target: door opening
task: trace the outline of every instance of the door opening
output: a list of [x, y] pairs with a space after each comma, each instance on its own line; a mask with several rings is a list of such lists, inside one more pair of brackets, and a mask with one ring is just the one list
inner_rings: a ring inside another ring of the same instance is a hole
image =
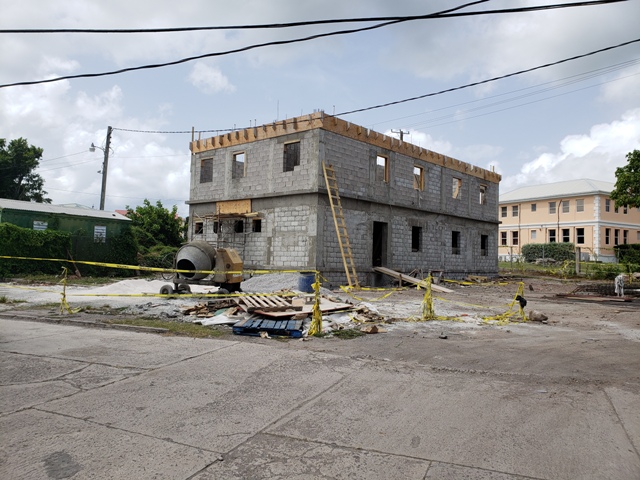
[[387, 265], [387, 248], [388, 224], [383, 222], [377, 222], [373, 221], [373, 228], [372, 263], [373, 267], [381, 267]]

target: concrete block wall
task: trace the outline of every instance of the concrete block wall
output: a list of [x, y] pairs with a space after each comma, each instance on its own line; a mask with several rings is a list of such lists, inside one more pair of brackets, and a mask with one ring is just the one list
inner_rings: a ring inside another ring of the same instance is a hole
[[[322, 131], [320, 137], [319, 161], [334, 165], [341, 196], [384, 204], [481, 220], [497, 222], [498, 200], [498, 184], [486, 181], [473, 175], [381, 148], [329, 131]], [[380, 155], [389, 158], [389, 183], [375, 180], [376, 158]], [[413, 189], [414, 166], [422, 167], [424, 172], [424, 191]], [[452, 198], [453, 177], [462, 179], [462, 190], [459, 198]], [[480, 184], [487, 186], [484, 206], [480, 204]]]
[[[303, 192], [318, 191], [317, 158], [319, 130], [309, 130], [252, 142], [200, 152], [192, 156], [191, 165], [191, 186], [190, 203], [266, 197], [277, 195], [286, 195]], [[300, 165], [288, 172], [283, 172], [284, 143], [300, 141]], [[233, 178], [233, 155], [241, 152], [245, 153], [245, 177]], [[209, 158], [213, 159], [213, 182], [200, 183], [201, 161]]]
[[[343, 201], [343, 209], [359, 281], [363, 284], [372, 284], [373, 222], [387, 223], [387, 255], [383, 266], [405, 273], [421, 268], [426, 275], [431, 270], [444, 270], [448, 278], [462, 278], [469, 274], [492, 275], [497, 273], [497, 229], [494, 225], [479, 221], [400, 208], [393, 208], [369, 205], [365, 210], [358, 209], [363, 202]], [[319, 254], [318, 268], [332, 285], [343, 285], [347, 282], [330, 206], [319, 206], [319, 215], [324, 226], [319, 232], [319, 245], [323, 245]], [[413, 226], [421, 228], [420, 248], [417, 252], [412, 251], [412, 230]], [[453, 254], [451, 239], [453, 230], [460, 232], [460, 254]], [[481, 255], [481, 235], [488, 235], [488, 256]]]

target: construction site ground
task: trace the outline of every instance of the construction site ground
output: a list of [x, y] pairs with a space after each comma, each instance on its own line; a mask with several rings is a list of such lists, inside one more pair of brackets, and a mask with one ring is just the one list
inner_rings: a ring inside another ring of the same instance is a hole
[[[212, 327], [224, 333], [216, 339], [195, 339], [142, 332], [129, 328], [86, 328], [134, 315], [160, 316], [171, 321], [185, 321], [177, 312], [199, 298], [77, 297], [69, 289], [68, 305], [110, 306], [108, 313], [59, 313], [59, 292], [33, 290], [24, 297], [19, 284], [0, 284], [0, 295], [10, 300], [0, 306], [0, 354], [2, 358], [0, 468], [1, 478], [211, 478], [524, 479], [640, 479], [640, 298], [629, 301], [567, 299], [556, 295], [575, 291], [577, 281], [537, 277], [463, 286], [446, 283], [453, 293], [434, 293], [435, 314], [455, 320], [419, 321], [425, 290], [405, 289], [382, 299], [379, 291], [353, 291], [351, 302], [368, 305], [386, 321], [376, 323], [386, 332], [347, 339], [330, 336], [299, 339], [234, 336], [230, 327]], [[534, 309], [547, 315], [547, 322], [486, 322], [482, 318], [507, 311], [522, 279], [528, 312]], [[331, 293], [343, 300], [349, 298], [343, 291]]]

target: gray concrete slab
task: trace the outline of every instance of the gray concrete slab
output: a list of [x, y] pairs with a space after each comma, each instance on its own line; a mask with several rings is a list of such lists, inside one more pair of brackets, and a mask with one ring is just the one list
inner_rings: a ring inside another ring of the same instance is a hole
[[[636, 480], [640, 477], [640, 458], [637, 447], [640, 434], [640, 386], [632, 380], [606, 385], [578, 378], [565, 382], [565, 376], [505, 372], [423, 366], [396, 360], [371, 360], [304, 350], [309, 341], [288, 349], [282, 342], [203, 340], [45, 324], [32, 329], [33, 322], [0, 320], [0, 363], [0, 406], [0, 478], [168, 478], [182, 480], [253, 478], [363, 478], [517, 480], [609, 479]], [[486, 352], [477, 347], [474, 354], [494, 355], [495, 346], [489, 342]]]
[[[93, 363], [102, 363], [121, 367], [156, 368], [209, 352], [228, 347], [233, 342], [179, 337], [164, 337], [153, 334], [132, 335], [130, 332], [115, 330], [110, 333], [108, 344], [103, 342], [104, 336], [89, 334], [90, 329], [60, 325], [44, 324], [27, 338], [20, 337], [21, 334], [27, 334], [32, 331], [31, 326], [33, 322], [18, 322], [0, 318], [0, 339], [6, 338], [13, 339], [0, 344], [0, 351], [30, 354], [36, 352], [41, 356], [49, 356], [55, 358], [76, 360]], [[24, 332], [16, 331], [26, 328]]]
[[270, 435], [260, 434], [247, 441], [236, 449], [221, 462], [216, 462], [194, 477], [194, 480], [236, 480], [308, 479], [385, 480], [393, 479], [420, 480], [424, 478], [430, 463], [419, 459], [340, 447], [333, 445], [317, 443]]
[[149, 479], [154, 478], [185, 479], [217, 460], [218, 454], [164, 440], [106, 427], [88, 422], [32, 409], [0, 418], [0, 429], [3, 433], [1, 442], [0, 465], [0, 478], [16, 480], [53, 479]]
[[424, 480], [527, 480], [533, 478], [528, 476], [527, 477], [486, 470], [436, 462], [432, 462], [428, 472]]
[[640, 390], [637, 386], [628, 385], [627, 389], [610, 387], [605, 390], [614, 408], [620, 419], [622, 425], [629, 437], [635, 448], [636, 453], [640, 453]]
[[166, 438], [189, 445], [197, 445], [210, 450], [227, 452], [283, 416], [296, 409], [342, 379], [353, 363], [336, 357], [302, 352], [285, 352], [268, 347], [243, 343], [237, 344], [137, 376], [100, 389], [79, 394], [41, 406], [45, 410], [157, 437]]
[[371, 368], [361, 370], [315, 400], [301, 414], [289, 416], [268, 429], [268, 433], [329, 444], [419, 458], [538, 478], [565, 479], [607, 478], [626, 479], [640, 478], [640, 461], [604, 392], [554, 386], [543, 388], [534, 384], [450, 374], [435, 374], [415, 368], [400, 370], [393, 365], [388, 368]]
[[80, 390], [62, 381], [47, 381], [49, 382], [17, 385], [5, 385], [0, 387], [0, 414], [6, 414], [19, 411], [28, 408], [36, 406], [51, 400], [67, 397], [76, 393]]

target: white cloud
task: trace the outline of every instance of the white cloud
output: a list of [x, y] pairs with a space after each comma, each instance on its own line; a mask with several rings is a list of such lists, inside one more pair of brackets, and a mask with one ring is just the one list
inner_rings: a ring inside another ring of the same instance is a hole
[[626, 154], [632, 150], [640, 148], [640, 107], [625, 112], [620, 119], [607, 124], [600, 124], [593, 126], [587, 134], [567, 136], [561, 141], [557, 152], [546, 152], [541, 154], [534, 160], [523, 165], [518, 174], [503, 178], [500, 191], [507, 192], [522, 186], [549, 183], [557, 181], [585, 178], [589, 178], [615, 182], [615, 169], [626, 164]]
[[231, 93], [236, 90], [235, 86], [231, 84], [228, 78], [217, 67], [208, 65], [202, 62], [197, 62], [194, 65], [189, 76], [189, 81], [202, 92], [209, 94], [213, 94], [222, 92]]

